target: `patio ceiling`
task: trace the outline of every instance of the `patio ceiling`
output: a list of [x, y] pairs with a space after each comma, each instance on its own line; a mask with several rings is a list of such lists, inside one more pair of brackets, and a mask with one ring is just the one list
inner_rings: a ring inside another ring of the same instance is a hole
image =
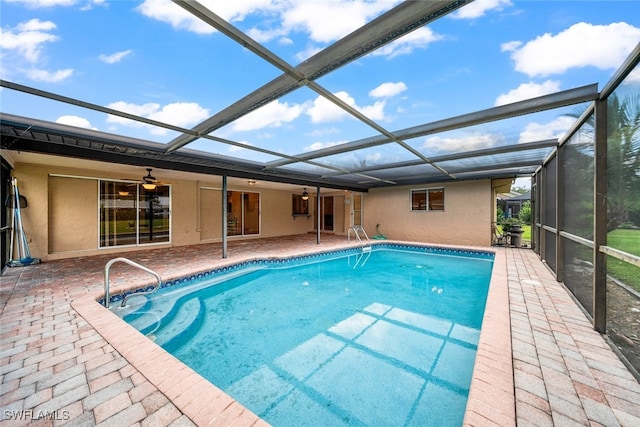
[[[318, 82], [320, 78], [425, 25], [468, 3], [468, 1], [435, 1], [403, 2], [296, 66], [292, 65], [196, 1], [173, 0], [180, 6], [280, 71], [280, 75], [189, 129], [127, 113], [85, 101], [2, 80], [0, 84], [3, 88], [132, 120], [176, 132], [177, 136], [165, 143], [145, 140], [75, 127], [4, 113], [0, 115], [2, 149], [24, 151], [198, 173], [358, 191], [379, 187], [460, 180], [530, 176], [548, 157], [557, 145], [557, 139], [524, 141], [514, 138], [492, 148], [468, 151], [464, 149], [434, 156], [421, 146], [421, 139], [428, 135], [446, 136], [461, 129], [470, 132], [488, 126], [509, 128], [511, 119], [551, 111], [559, 115], [568, 115], [567, 107], [591, 101], [598, 97], [597, 84], [588, 85], [536, 98], [401, 129], [390, 130], [349, 104]], [[215, 132], [254, 111], [291, 93], [309, 89], [343, 110], [362, 124], [362, 138], [317, 150], [288, 154], [262, 146], [256, 140], [249, 144], [217, 136]], [[208, 152], [189, 147], [196, 142], [204, 144], [213, 142], [263, 154], [270, 160], [262, 162]], [[377, 156], [367, 156], [374, 149]]]

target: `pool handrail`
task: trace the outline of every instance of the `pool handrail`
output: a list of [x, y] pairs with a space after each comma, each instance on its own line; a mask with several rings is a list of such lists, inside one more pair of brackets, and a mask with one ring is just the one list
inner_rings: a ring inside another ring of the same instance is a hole
[[162, 284], [162, 280], [159, 274], [152, 270], [135, 262], [123, 257], [119, 257], [109, 261], [105, 266], [104, 277], [104, 289], [105, 293], [104, 302], [105, 307], [109, 308], [110, 301], [109, 286], [110, 278], [109, 280], [111, 266], [117, 262], [123, 262], [142, 270], [154, 276], [157, 280], [157, 286], [153, 289], [149, 291], [133, 293], [125, 296], [122, 301], [121, 307], [124, 307], [127, 299], [132, 296], [148, 294], [155, 291], [160, 288]]
[[355, 225], [349, 227], [347, 232], [348, 242], [350, 242], [350, 232], [353, 231], [355, 236], [357, 240], [360, 244], [364, 244], [364, 243], [359, 234], [361, 231], [365, 239], [366, 237], [366, 242], [370, 244], [370, 240], [366, 232], [362, 226], [360, 225]]

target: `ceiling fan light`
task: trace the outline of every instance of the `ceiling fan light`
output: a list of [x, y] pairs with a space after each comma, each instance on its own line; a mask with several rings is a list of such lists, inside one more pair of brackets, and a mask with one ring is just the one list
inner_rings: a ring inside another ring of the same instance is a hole
[[156, 189], [157, 185], [156, 184], [156, 178], [151, 175], [152, 168], [147, 168], [148, 174], [145, 176], [143, 176], [143, 181], [142, 185], [145, 190], [152, 190]]
[[308, 200], [309, 198], [309, 194], [306, 190], [306, 188], [305, 188], [302, 194], [302, 200]]

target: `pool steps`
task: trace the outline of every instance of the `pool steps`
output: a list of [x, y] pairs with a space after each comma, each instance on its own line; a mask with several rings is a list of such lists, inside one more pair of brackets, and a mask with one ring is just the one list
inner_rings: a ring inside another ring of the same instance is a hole
[[142, 333], [166, 349], [171, 348], [188, 337], [187, 335], [196, 333], [201, 325], [204, 318], [205, 306], [200, 298], [187, 296], [179, 298], [173, 301], [173, 304], [165, 303], [161, 307], [157, 307], [151, 302], [147, 302], [140, 313], [127, 315], [133, 317], [130, 319], [124, 318], [128, 322]]
[[198, 332], [205, 319], [206, 309], [205, 305], [199, 297], [191, 299], [180, 305], [176, 311], [176, 317], [156, 334], [155, 342], [166, 350], [171, 352], [187, 341]]

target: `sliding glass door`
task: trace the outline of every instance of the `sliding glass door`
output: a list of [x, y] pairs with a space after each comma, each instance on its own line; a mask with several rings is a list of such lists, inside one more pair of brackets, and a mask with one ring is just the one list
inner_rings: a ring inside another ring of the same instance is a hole
[[170, 242], [170, 186], [164, 185], [158, 185], [152, 190], [145, 190], [140, 184], [136, 183], [117, 181], [100, 181], [99, 190], [99, 227], [99, 244], [101, 248], [117, 246], [136, 245]]
[[[321, 196], [320, 201], [320, 230], [330, 232], [334, 231], [334, 196]], [[314, 230], [317, 230], [317, 219], [315, 211], [314, 214]]]
[[227, 236], [246, 235], [251, 235], [260, 234], [260, 193], [252, 192], [232, 191], [228, 191], [227, 196]]

